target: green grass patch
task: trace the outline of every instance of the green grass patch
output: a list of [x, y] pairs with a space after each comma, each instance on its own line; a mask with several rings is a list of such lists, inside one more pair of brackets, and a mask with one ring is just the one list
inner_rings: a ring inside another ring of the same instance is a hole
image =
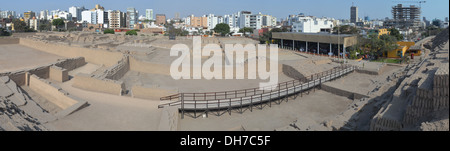
[[372, 60], [372, 62], [377, 62], [392, 63], [401, 63], [401, 60], [399, 59], [386, 58], [382, 58], [377, 60]]

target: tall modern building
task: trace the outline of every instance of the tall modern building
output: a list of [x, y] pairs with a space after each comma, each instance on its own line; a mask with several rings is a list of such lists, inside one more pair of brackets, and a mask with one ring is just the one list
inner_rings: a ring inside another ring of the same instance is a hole
[[26, 20], [33, 19], [31, 18], [35, 17], [35, 12], [31, 11], [27, 11], [29, 12], [24, 12], [24, 19]]
[[116, 11], [108, 11], [109, 15], [108, 13], [109, 24], [109, 28], [119, 28], [126, 27], [126, 13], [122, 12], [118, 10], [114, 10]]
[[262, 20], [262, 26], [265, 27], [275, 27], [276, 25], [276, 17], [269, 15], [263, 15]]
[[399, 28], [419, 27], [420, 27], [421, 22], [420, 18], [421, 14], [421, 8], [414, 5], [410, 5], [409, 7], [404, 7], [401, 3], [397, 5], [392, 7], [392, 11], [393, 19], [387, 20], [384, 22], [385, 26], [389, 26]]
[[193, 27], [200, 27], [207, 28], [208, 26], [208, 18], [206, 17], [196, 17], [193, 15], [191, 15], [187, 17], [185, 23], [190, 26]]
[[108, 19], [108, 12], [103, 11], [103, 10], [98, 9], [94, 11], [83, 11], [82, 14], [82, 21], [85, 22], [92, 24], [108, 24], [109, 20]]
[[17, 16], [16, 17], [16, 12], [14, 11], [10, 11], [6, 10], [8, 11], [0, 11], [0, 18], [10, 18], [8, 17], [16, 18]]
[[72, 17], [76, 18], [76, 21], [81, 21], [82, 19], [82, 11], [85, 11], [85, 8], [83, 7], [77, 7], [73, 6], [69, 8], [69, 13], [73, 14], [72, 15]]
[[174, 18], [175, 20], [179, 20], [180, 18], [180, 13], [178, 12], [176, 12]]
[[241, 11], [239, 19], [239, 28], [250, 27], [250, 20], [251, 12], [247, 11]]
[[305, 17], [299, 17], [298, 21], [294, 22], [292, 28], [292, 32], [314, 33], [325, 32], [329, 32], [333, 29], [334, 25], [334, 19], [328, 18], [319, 18], [307, 16]]
[[127, 8], [127, 13], [126, 11], [127, 16], [126, 21], [127, 25], [126, 23], [127, 28], [129, 28], [133, 29], [135, 24], [138, 22], [138, 12], [135, 8], [131, 7]]
[[156, 25], [166, 24], [166, 18], [165, 14], [156, 14]]
[[150, 20], [154, 20], [153, 13], [153, 9], [146, 9], [146, 19]]
[[47, 20], [48, 19], [49, 11], [47, 10], [42, 10], [44, 11], [40, 11], [39, 19], [42, 20]]
[[218, 23], [218, 17], [213, 14], [209, 14], [207, 17], [208, 29], [214, 29], [215, 27]]
[[350, 19], [351, 23], [355, 23], [358, 22], [358, 7], [354, 6], [352, 6], [351, 9]]

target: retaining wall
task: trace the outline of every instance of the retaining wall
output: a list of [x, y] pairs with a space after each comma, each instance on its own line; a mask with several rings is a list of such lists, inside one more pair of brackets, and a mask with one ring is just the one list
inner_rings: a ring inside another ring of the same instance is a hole
[[42, 79], [35, 75], [31, 75], [27, 78], [29, 78], [29, 84], [28, 84], [30, 88], [31, 89], [38, 94], [59, 107], [63, 109], [64, 110], [59, 112], [55, 115], [58, 117], [62, 117], [70, 114], [84, 106], [87, 102], [80, 99], [76, 97], [70, 95], [66, 92], [60, 88], [43, 79]]
[[352, 92], [337, 88], [330, 86], [325, 83], [320, 85], [321, 89], [330, 93], [341, 96], [346, 97], [352, 99], [357, 99], [368, 98], [369, 96]]
[[124, 76], [130, 69], [129, 58], [129, 56], [124, 56], [116, 65], [112, 66], [108, 69], [107, 68], [108, 73], [106, 74], [106, 78], [114, 80], [118, 80]]
[[80, 58], [75, 58], [59, 60], [59, 61], [53, 64], [50, 64], [35, 68], [31, 69], [26, 69], [10, 72], [4, 73], [0, 73], [0, 76], [9, 76], [9, 78], [13, 80], [17, 85], [21, 86], [26, 84], [26, 77], [25, 79], [26, 72], [28, 72], [37, 76], [44, 79], [48, 79], [50, 76], [50, 66], [54, 65], [60, 67], [69, 71], [82, 66], [82, 65], [86, 64], [83, 57], [78, 57]]
[[73, 87], [91, 91], [100, 92], [117, 95], [122, 95], [122, 94], [125, 90], [125, 85], [123, 82], [107, 79], [100, 79], [89, 76], [91, 75], [83, 74], [78, 74], [72, 79], [74, 80]]
[[20, 40], [20, 44], [26, 46], [30, 47], [49, 53], [69, 58], [84, 57], [88, 63], [89, 62], [90, 62], [95, 64], [109, 66], [107, 67], [117, 64], [117, 61], [122, 59], [123, 55], [119, 52], [112, 52], [104, 50], [84, 48], [71, 46], [65, 44], [61, 44], [49, 43], [49, 42], [32, 39], [26, 38], [21, 38]]
[[65, 69], [67, 69], [69, 71], [71, 71], [75, 69], [85, 65], [86, 63], [85, 58], [83, 57], [76, 57], [78, 58], [73, 58], [65, 59], [64, 61], [60, 61], [54, 65]]
[[64, 82], [69, 80], [68, 70], [66, 69], [64, 69], [60, 67], [55, 66], [51, 66], [49, 72], [49, 78], [56, 81], [60, 82]]

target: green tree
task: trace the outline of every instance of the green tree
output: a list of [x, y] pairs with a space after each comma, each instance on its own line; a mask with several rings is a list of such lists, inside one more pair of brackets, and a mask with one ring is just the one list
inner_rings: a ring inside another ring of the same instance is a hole
[[104, 32], [104, 34], [115, 34], [115, 31], [112, 29], [105, 29]]
[[379, 50], [380, 50], [379, 54], [387, 53], [387, 52], [398, 48], [397, 42], [397, 38], [393, 36], [387, 35], [381, 35], [379, 39], [381, 40], [380, 45], [378, 46], [380, 46]]
[[138, 35], [136, 31], [134, 30], [129, 30], [131, 31], [127, 31], [125, 35]]
[[63, 19], [55, 19], [52, 21], [52, 25], [53, 25], [58, 29], [63, 25], [65, 24]]
[[390, 34], [390, 35], [396, 38], [397, 40], [398, 41], [404, 40], [402, 39], [404, 38], [403, 35], [400, 34], [399, 30], [395, 29], [396, 28], [391, 28], [390, 30], [389, 28]]
[[435, 20], [432, 20], [432, 25], [439, 27], [441, 26], [441, 20], [437, 19], [433, 19]]
[[272, 32], [270, 31], [266, 32], [264, 32], [262, 36], [259, 37], [260, 43], [263, 44], [269, 44], [269, 42], [272, 38]]
[[17, 32], [24, 32], [25, 30], [25, 29], [29, 28], [24, 21], [22, 21], [18, 19], [15, 19], [12, 21], [14, 25], [14, 30]]
[[226, 34], [230, 33], [230, 29], [229, 25], [224, 23], [219, 23], [221, 24], [217, 24], [213, 30], [216, 32], [221, 34], [221, 36], [225, 36]]
[[274, 28], [270, 31], [273, 32], [282, 32], [284, 31], [280, 28]]
[[0, 36], [10, 36], [11, 34], [10, 33], [5, 30], [7, 29], [1, 28], [0, 29]]
[[38, 28], [40, 32], [41, 31], [46, 30], [47, 29], [47, 25], [45, 24], [40, 24]]
[[339, 34], [337, 33], [344, 34], [353, 34], [351, 35], [358, 34], [359, 32], [359, 30], [355, 27], [348, 25], [345, 25], [341, 26], [337, 26], [333, 28], [333, 32], [334, 30], [333, 34]]
[[252, 33], [253, 31], [253, 29], [252, 28], [244, 27], [245, 28], [241, 28], [239, 31], [239, 32], [244, 34], [246, 36], [248, 35], [245, 33]]
[[91, 26], [90, 25], [89, 30], [91, 30], [95, 27]]

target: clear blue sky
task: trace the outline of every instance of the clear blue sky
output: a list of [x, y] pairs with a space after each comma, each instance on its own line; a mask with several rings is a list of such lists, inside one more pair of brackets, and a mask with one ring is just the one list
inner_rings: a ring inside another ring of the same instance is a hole
[[[84, 6], [89, 9], [94, 7], [97, 3], [109, 10], [118, 10], [125, 11], [127, 7], [134, 7], [139, 10], [140, 15], [144, 15], [146, 8], [153, 8], [155, 14], [161, 13], [166, 14], [169, 18], [174, 17], [175, 12], [180, 12], [180, 17], [184, 17], [190, 14], [201, 15], [212, 13], [218, 15], [231, 14], [238, 11], [245, 10], [251, 11], [254, 13], [262, 12], [264, 14], [274, 15], [278, 18], [284, 18], [291, 14], [305, 13], [307, 15], [332, 17], [338, 19], [349, 19], [350, 13], [350, 7], [353, 1], [359, 8], [359, 14], [361, 18], [366, 15], [373, 19], [377, 18], [382, 19], [386, 17], [392, 18], [390, 11], [392, 6], [397, 3], [392, 2], [401, 0], [280, 0], [191, 0], [2, 0], [0, 3], [0, 10], [14, 10], [18, 13], [22, 13], [29, 10], [37, 12], [41, 10], [52, 10], [59, 9], [68, 11], [69, 6]], [[426, 4], [422, 4], [422, 16], [426, 17], [430, 20], [436, 18], [443, 20], [449, 13], [449, 0], [427, 0]], [[405, 3], [408, 5], [416, 3]]]

